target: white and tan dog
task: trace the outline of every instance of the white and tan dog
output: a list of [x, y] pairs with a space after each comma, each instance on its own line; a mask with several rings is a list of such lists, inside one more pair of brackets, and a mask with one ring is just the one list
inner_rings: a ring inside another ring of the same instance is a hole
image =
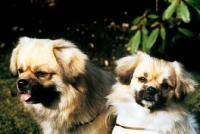
[[112, 120], [105, 122], [107, 113], [106, 106], [106, 101], [105, 97], [110, 91], [111, 86], [115, 83], [115, 78], [108, 73], [93, 65], [85, 54], [79, 50], [77, 46], [70, 42], [62, 39], [53, 40], [47, 39], [40, 39], [24, 37], [19, 40], [17, 47], [13, 50], [10, 63], [10, 69], [14, 76], [18, 74], [17, 87], [18, 91], [21, 96], [21, 99], [25, 107], [29, 110], [33, 117], [41, 127], [44, 134], [109, 134], [112, 130]]
[[111, 94], [107, 96], [108, 102], [108, 107], [110, 111], [110, 115], [117, 116], [116, 124], [112, 133], [115, 134], [179, 134], [197, 134], [194, 128], [197, 128], [197, 124], [193, 123], [194, 121], [193, 117], [189, 114], [186, 102], [186, 96], [191, 92], [195, 90], [196, 82], [192, 78], [190, 74], [184, 70], [181, 64], [175, 61], [174, 62], [170, 62], [160, 59], [154, 58], [142, 52], [138, 51], [135, 55], [125, 57], [117, 61], [116, 73], [118, 74], [118, 82], [114, 85], [113, 85]]

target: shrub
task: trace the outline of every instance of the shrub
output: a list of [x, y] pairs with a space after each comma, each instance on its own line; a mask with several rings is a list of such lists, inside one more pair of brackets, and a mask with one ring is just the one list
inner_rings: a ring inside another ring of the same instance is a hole
[[142, 15], [137, 17], [133, 20], [131, 29], [130, 29], [133, 33], [133, 34], [127, 46], [128, 47], [130, 48], [132, 53], [133, 53], [139, 49], [140, 49], [150, 54], [155, 47], [159, 53], [162, 54], [164, 53], [167, 47], [173, 47], [176, 43], [179, 40], [185, 37], [185, 36], [191, 38], [196, 38], [197, 37], [195, 32], [192, 32], [190, 23], [191, 23], [192, 18], [194, 20], [200, 21], [200, 0], [165, 0], [161, 2], [164, 2], [160, 4], [159, 5], [158, 0], [156, 0], [156, 9], [154, 10], [150, 9], [146, 9]]

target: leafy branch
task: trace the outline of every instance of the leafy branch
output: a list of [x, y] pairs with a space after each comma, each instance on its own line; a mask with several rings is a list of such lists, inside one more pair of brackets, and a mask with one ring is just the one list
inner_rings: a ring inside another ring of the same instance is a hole
[[[158, 12], [158, 0], [156, 0], [156, 9], [154, 13], [151, 9], [146, 9], [142, 15], [135, 18], [132, 23], [131, 32], [133, 32], [133, 35], [128, 43], [127, 47], [131, 48], [131, 52], [133, 53], [140, 49], [148, 53], [150, 53], [156, 43], [159, 43], [159, 47], [158, 51], [162, 54], [164, 53], [167, 45], [168, 44], [172, 46], [174, 45], [176, 41], [184, 36], [190, 37], [190, 38], [195, 36], [195, 34], [190, 30], [186, 28], [185, 28], [183, 24], [189, 24], [191, 21], [191, 16], [190, 9], [193, 8], [196, 12], [198, 18], [200, 15], [200, 0], [163, 0], [170, 5], [162, 12]], [[174, 35], [170, 35], [170, 33], [174, 33]], [[171, 32], [171, 31], [175, 31], [176, 32]]]

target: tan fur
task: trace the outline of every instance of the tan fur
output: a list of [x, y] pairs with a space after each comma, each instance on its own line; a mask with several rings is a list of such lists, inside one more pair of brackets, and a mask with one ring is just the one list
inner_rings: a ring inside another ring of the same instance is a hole
[[[118, 75], [118, 82], [114, 85], [113, 85], [111, 94], [107, 96], [108, 101], [107, 103], [109, 111], [109, 116], [117, 116], [116, 123], [126, 127], [131, 127], [132, 129], [124, 128], [120, 126], [115, 126], [112, 133], [115, 134], [128, 134], [132, 133], [143, 134], [197, 134], [197, 133], [194, 128], [197, 128], [197, 124], [190, 122], [195, 122], [193, 117], [189, 114], [187, 106], [186, 99], [187, 95], [195, 90], [196, 83], [189, 73], [184, 70], [181, 64], [175, 61], [174, 62], [170, 62], [152, 57], [140, 51], [138, 51], [135, 55], [129, 56], [122, 58], [117, 61], [116, 72]], [[146, 130], [136, 130], [136, 128], [141, 128]]]
[[[24, 37], [19, 40], [18, 46], [13, 51], [10, 62], [10, 69], [12, 73], [16, 75], [18, 72], [19, 80], [23, 79], [27, 80], [31, 83], [35, 82], [45, 88], [52, 86], [56, 91], [52, 92], [58, 93], [57, 97], [47, 103], [40, 102], [42, 103], [31, 104], [23, 102], [25, 107], [31, 112], [34, 118], [41, 126], [43, 133], [48, 134], [107, 134], [111, 132], [113, 119], [110, 119], [107, 123], [105, 118], [107, 111], [105, 107], [106, 100], [105, 97], [107, 95], [112, 84], [114, 84], [115, 80], [111, 75], [91, 64], [87, 56], [80, 51], [73, 43], [60, 39], [59, 40], [39, 39], [35, 39]], [[37, 72], [41, 72], [40, 71], [48, 73], [43, 77], [37, 77]]]

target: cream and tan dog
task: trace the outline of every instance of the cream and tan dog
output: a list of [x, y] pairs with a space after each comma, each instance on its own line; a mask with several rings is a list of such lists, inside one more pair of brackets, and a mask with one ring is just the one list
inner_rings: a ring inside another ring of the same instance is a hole
[[87, 56], [80, 51], [73, 43], [60, 39], [56, 40], [42, 39], [36, 39], [25, 37], [19, 39], [17, 47], [13, 50], [10, 63], [10, 69], [12, 73], [19, 76], [17, 83], [17, 88], [20, 94], [25, 107], [31, 112], [34, 118], [40, 125], [44, 134], [109, 134], [112, 129], [112, 119], [106, 122], [106, 117], [107, 113], [106, 106], [106, 101], [105, 97], [108, 93], [111, 87], [115, 83], [115, 79], [111, 75], [95, 66], [89, 61]]
[[138, 51], [135, 55], [129, 56], [122, 58], [117, 61], [116, 72], [118, 75], [118, 82], [114, 85], [113, 85], [111, 94], [107, 96], [110, 116], [117, 116], [116, 124], [113, 130], [113, 134], [179, 134], [198, 134], [195, 130], [198, 126], [193, 122], [195, 121], [188, 111], [186, 100], [186, 96], [190, 93], [194, 91], [196, 83], [193, 79], [189, 73], [184, 70], [181, 64], [175, 61], [171, 62], [160, 59], [155, 58], [148, 55], [140, 51]]

